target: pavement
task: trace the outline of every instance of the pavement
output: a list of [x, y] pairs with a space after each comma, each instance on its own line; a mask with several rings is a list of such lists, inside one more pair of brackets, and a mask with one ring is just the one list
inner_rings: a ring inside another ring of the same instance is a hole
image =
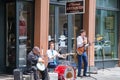
[[[90, 77], [81, 77], [83, 78], [77, 77], [77, 79], [75, 80], [120, 80], [120, 67], [113, 67], [115, 68], [111, 68], [101, 69], [97, 71], [97, 74], [90, 74]], [[0, 74], [0, 80], [14, 80], [13, 77], [13, 75]], [[54, 79], [55, 79], [55, 78], [54, 77]]]
[[13, 77], [13, 75], [1, 74], [0, 75], [0, 80], [14, 80]]
[[116, 67], [114, 68], [110, 68], [102, 69], [97, 71], [97, 74], [90, 74], [91, 77], [87, 77], [79, 78], [78, 76], [77, 80], [120, 80], [120, 67]]

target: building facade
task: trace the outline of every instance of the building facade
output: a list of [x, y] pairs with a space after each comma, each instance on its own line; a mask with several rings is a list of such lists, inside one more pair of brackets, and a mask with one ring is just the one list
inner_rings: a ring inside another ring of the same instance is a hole
[[[80, 29], [84, 29], [87, 31], [87, 35], [90, 42], [96, 42], [88, 48], [89, 63], [91, 67], [95, 67], [102, 68], [103, 66], [103, 61], [105, 67], [114, 67], [114, 66], [119, 64], [120, 55], [119, 50], [119, 19], [119, 11], [120, 9], [119, 0], [83, 0], [85, 3], [85, 13], [81, 14], [68, 14], [70, 15], [65, 14], [65, 10], [66, 0], [0, 0], [0, 29], [1, 27], [0, 36], [0, 45], [1, 43], [0, 50], [0, 64], [0, 73], [7, 72], [12, 72], [14, 68], [22, 67], [26, 67], [27, 62], [26, 57], [27, 53], [31, 50], [34, 45], [40, 47], [40, 49], [43, 49], [45, 55], [47, 48], [48, 50], [48, 44], [49, 40], [54, 40], [55, 42], [55, 46], [56, 50], [61, 50], [60, 53], [68, 53], [72, 52], [75, 53], [76, 51], [76, 38], [79, 34]], [[69, 57], [68, 60], [72, 60], [72, 57]], [[66, 1], [70, 1], [72, 0], [68, 0]]]

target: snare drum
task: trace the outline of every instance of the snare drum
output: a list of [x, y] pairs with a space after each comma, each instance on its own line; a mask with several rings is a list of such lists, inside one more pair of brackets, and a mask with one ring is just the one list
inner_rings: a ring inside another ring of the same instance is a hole
[[55, 72], [59, 73], [58, 74], [58, 79], [61, 80], [75, 80], [75, 73], [74, 69], [70, 66], [63, 65], [59, 65], [55, 68]]

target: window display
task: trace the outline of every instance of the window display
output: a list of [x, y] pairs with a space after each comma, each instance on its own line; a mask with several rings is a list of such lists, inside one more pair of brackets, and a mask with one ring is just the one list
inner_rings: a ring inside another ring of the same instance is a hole
[[[97, 9], [96, 12], [96, 36], [95, 34], [96, 38], [98, 34], [99, 35], [103, 36], [103, 40], [102, 43], [109, 42], [108, 44], [103, 46], [104, 48], [103, 47], [104, 51], [104, 55], [105, 59], [116, 59], [118, 58], [117, 47], [118, 47], [117, 40], [117, 34], [118, 18], [118, 12], [116, 11], [117, 7], [115, 7], [117, 3], [117, 0], [116, 0], [112, 3], [111, 4], [112, 0], [97, 0], [97, 6], [99, 6], [99, 7], [103, 5], [98, 5], [98, 2], [105, 1], [106, 5], [102, 6], [106, 9]], [[95, 51], [95, 59], [98, 60], [102, 58], [102, 54], [101, 56], [102, 52], [100, 50], [96, 50], [98, 51]], [[98, 41], [95, 46], [101, 46], [101, 42], [99, 43]], [[113, 9], [110, 10], [106, 10], [111, 7], [115, 9], [111, 10]]]
[[26, 67], [27, 63], [26, 60], [26, 56], [30, 49], [32, 44], [31, 45], [32, 37], [32, 31], [33, 33], [32, 28], [32, 22], [33, 24], [32, 19], [32, 15], [31, 17], [32, 13], [32, 4], [30, 3], [24, 2], [20, 2], [20, 6], [18, 7], [20, 7], [19, 12], [19, 67]]
[[[65, 6], [51, 5], [50, 6], [50, 11], [49, 20], [50, 18], [49, 22], [49, 26], [50, 24], [49, 29], [49, 37], [48, 35], [49, 40], [47, 41], [54, 40], [56, 44], [56, 46], [55, 44], [57, 50], [62, 54], [65, 53], [71, 52], [75, 52], [76, 50], [76, 38], [78, 35], [80, 29], [82, 29], [82, 23], [81, 25], [82, 19], [82, 15], [78, 14], [72, 16], [72, 18], [68, 20], [68, 15], [65, 15]], [[73, 23], [68, 23], [71, 22]], [[69, 33], [71, 34], [68, 34]]]

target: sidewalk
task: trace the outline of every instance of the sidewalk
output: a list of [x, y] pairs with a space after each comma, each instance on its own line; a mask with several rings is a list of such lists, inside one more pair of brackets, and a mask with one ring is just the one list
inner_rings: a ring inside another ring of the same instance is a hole
[[[99, 70], [98, 69], [98, 74], [91, 74], [92, 77], [88, 77], [78, 78], [75, 80], [120, 80], [120, 67], [117, 67], [113, 68], [109, 68], [102, 70], [103, 69]], [[13, 75], [8, 75], [0, 74], [0, 80], [14, 80], [13, 77]], [[94, 79], [95, 77], [97, 79]], [[94, 78], [92, 78], [93, 76]]]
[[0, 80], [14, 80], [13, 77], [13, 75], [0, 74]]
[[[77, 78], [77, 80], [120, 80], [120, 67], [117, 67], [113, 68], [109, 68], [102, 70], [104, 69], [98, 70], [98, 74], [91, 74], [91, 77], [90, 77]], [[95, 77], [97, 79], [94, 79]], [[94, 78], [92, 78], [93, 76]]]

